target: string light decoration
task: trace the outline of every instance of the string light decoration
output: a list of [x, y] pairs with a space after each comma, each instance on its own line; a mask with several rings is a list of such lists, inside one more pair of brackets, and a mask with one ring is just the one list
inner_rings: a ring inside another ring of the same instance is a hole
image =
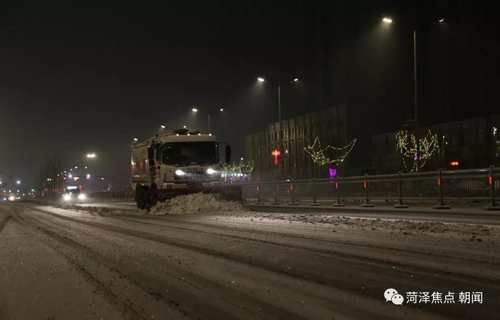
[[[417, 170], [417, 141], [415, 135], [405, 130], [403, 130], [396, 133], [396, 145], [397, 150], [402, 156], [402, 161], [406, 171], [409, 172], [413, 172]], [[428, 160], [429, 159], [437, 154], [439, 150], [438, 134], [434, 134], [429, 130], [426, 135], [426, 136], [420, 139], [420, 149], [418, 153], [419, 157], [419, 168], [423, 168]], [[411, 162], [411, 167], [407, 164]]]
[[253, 161], [251, 161], [245, 162], [241, 161], [238, 163], [234, 163], [234, 162], [230, 165], [223, 167], [223, 171], [224, 177], [243, 177], [247, 176], [252, 173], [254, 169], [254, 165]]
[[[339, 148], [328, 145], [326, 148], [322, 149], [321, 144], [318, 137], [316, 137], [313, 144], [306, 147], [304, 149], [311, 157], [313, 162], [320, 166], [327, 165], [332, 165], [336, 166], [341, 164], [346, 158], [355, 146], [357, 139], [352, 140], [349, 144], [343, 147]], [[325, 152], [329, 150], [333, 151], [336, 154], [341, 154], [341, 155], [333, 159], [325, 155]]]

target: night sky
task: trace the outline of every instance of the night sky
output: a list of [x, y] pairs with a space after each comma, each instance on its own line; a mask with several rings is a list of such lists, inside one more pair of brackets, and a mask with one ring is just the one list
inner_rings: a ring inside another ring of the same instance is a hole
[[[428, 120], [433, 118], [432, 110], [443, 108], [439, 116], [446, 121], [452, 109], [466, 110], [475, 102], [475, 114], [461, 111], [456, 117], [480, 115], [493, 112], [499, 100], [494, 85], [498, 71], [498, 36], [493, 24], [493, 12], [462, 0], [458, 6], [452, 1], [427, 2], [420, 9], [408, 4], [425, 2], [387, 1], [351, 1], [341, 5], [326, 1], [329, 13], [321, 12], [319, 2], [293, 0], [289, 1], [164, 1], [161, 6], [113, 7], [33, 7], [16, 2], [17, 6], [0, 8], [0, 174], [11, 173], [31, 186], [38, 177], [41, 167], [56, 153], [61, 153], [64, 167], [89, 165], [93, 174], [115, 176], [127, 181], [130, 158], [130, 144], [133, 138], [146, 138], [159, 131], [161, 125], [178, 128], [184, 125], [207, 132], [207, 113], [212, 115], [212, 132], [232, 145], [235, 160], [244, 156], [244, 135], [263, 129], [269, 122], [277, 121], [276, 86], [283, 83], [283, 116], [287, 116], [339, 103], [358, 102], [360, 90], [380, 101], [387, 99], [393, 107], [411, 110], [412, 94], [411, 33], [402, 35], [413, 21], [424, 17], [430, 21], [447, 14], [456, 27], [450, 42], [436, 54], [447, 61], [447, 55], [454, 55], [456, 60], [446, 68], [429, 58], [433, 42], [443, 42], [434, 34], [424, 32], [422, 64], [425, 72], [423, 90], [423, 114]], [[384, 57], [394, 64], [373, 66], [379, 62], [373, 52], [380, 54], [380, 44], [368, 55], [367, 46], [374, 45], [375, 23], [386, 13], [400, 15], [403, 22], [400, 29], [389, 42], [394, 54]], [[328, 56], [330, 79], [323, 90], [324, 101], [315, 98], [315, 71], [311, 71], [311, 51]], [[285, 84], [299, 76], [311, 99], [296, 99], [297, 89]], [[391, 88], [380, 97], [380, 79], [372, 76], [381, 68]], [[333, 38], [333, 42], [325, 46], [309, 43], [314, 36]], [[255, 79], [260, 75], [269, 80], [264, 87], [257, 87]], [[93, 163], [85, 158], [88, 151], [98, 155]], [[329, 32], [315, 33], [312, 25], [317, 21], [322, 23], [315, 28]], [[448, 79], [438, 91], [439, 76]], [[444, 90], [447, 94], [433, 100], [433, 95]], [[189, 111], [195, 106], [201, 111], [195, 116]], [[453, 71], [459, 65], [465, 69], [462, 73]]]

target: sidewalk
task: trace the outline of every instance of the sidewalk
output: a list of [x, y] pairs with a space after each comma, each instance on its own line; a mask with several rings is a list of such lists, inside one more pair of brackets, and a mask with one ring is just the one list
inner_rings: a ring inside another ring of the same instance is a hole
[[315, 205], [310, 201], [292, 205], [288, 202], [283, 202], [279, 204], [274, 204], [271, 202], [267, 202], [260, 204], [253, 202], [244, 204], [244, 206], [250, 209], [264, 209], [267, 211], [274, 211], [285, 212], [283, 211], [295, 212], [299, 210], [303, 212], [339, 212], [374, 213], [408, 213], [429, 214], [452, 215], [466, 215], [483, 216], [500, 217], [500, 210], [485, 210], [487, 204], [468, 205], [460, 204], [449, 204], [449, 209], [441, 208], [437, 209], [433, 208], [433, 204], [429, 203], [425, 204], [409, 204], [407, 208], [394, 208], [392, 204], [382, 202], [378, 203], [372, 203], [373, 207], [364, 207], [359, 204], [350, 204], [340, 207], [334, 206], [331, 202], [327, 203], [318, 203]]

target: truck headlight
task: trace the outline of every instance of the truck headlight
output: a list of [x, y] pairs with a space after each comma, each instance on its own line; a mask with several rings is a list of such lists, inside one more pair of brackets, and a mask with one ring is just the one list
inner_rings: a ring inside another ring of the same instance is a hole
[[79, 194], [78, 197], [78, 199], [83, 200], [87, 197], [83, 194]]
[[206, 173], [211, 175], [217, 172], [216, 171], [214, 169], [210, 168], [208, 169], [207, 169]]
[[185, 172], [181, 170], [177, 170], [176, 169], [175, 174], [179, 176], [183, 176], [185, 173]]
[[67, 201], [71, 200], [71, 196], [69, 194], [65, 194], [63, 197], [64, 200]]

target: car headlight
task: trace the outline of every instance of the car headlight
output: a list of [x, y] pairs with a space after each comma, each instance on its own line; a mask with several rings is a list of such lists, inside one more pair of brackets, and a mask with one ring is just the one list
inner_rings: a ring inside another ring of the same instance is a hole
[[83, 194], [79, 194], [78, 197], [78, 199], [83, 200], [87, 197]]
[[69, 194], [65, 194], [63, 197], [64, 200], [67, 201], [71, 200], [71, 196]]
[[9, 201], [14, 201], [15, 199], [15, 197], [14, 196], [10, 196], [9, 199]]
[[176, 170], [175, 173], [176, 175], [181, 176], [185, 174], [185, 172], [181, 170]]
[[217, 172], [216, 171], [214, 169], [210, 168], [208, 169], [207, 169], [206, 173], [211, 175]]

